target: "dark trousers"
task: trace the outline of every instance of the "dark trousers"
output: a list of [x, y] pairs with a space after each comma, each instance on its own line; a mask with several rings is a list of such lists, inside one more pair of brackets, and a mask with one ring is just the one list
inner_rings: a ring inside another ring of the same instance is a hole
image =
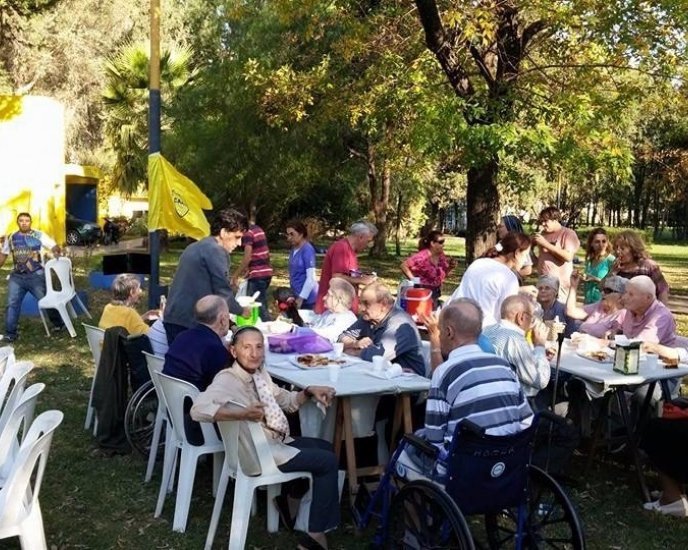
[[267, 306], [268, 300], [268, 294], [267, 292], [271, 282], [271, 277], [264, 277], [262, 278], [251, 278], [247, 280], [247, 295], [252, 296], [255, 292], [259, 292], [257, 300], [260, 304], [260, 317], [262, 321], [267, 322], [272, 320]]
[[321, 439], [301, 437], [288, 444], [300, 451], [295, 457], [278, 467], [284, 473], [299, 471], [309, 472], [312, 476], [312, 501], [309, 516], [309, 532], [317, 533], [324, 532], [337, 526], [340, 519], [340, 511], [338, 493], [338, 467], [336, 458], [330, 443]]
[[187, 327], [180, 325], [171, 323], [163, 322], [163, 326], [164, 326], [168, 342], [168, 346], [171, 346], [174, 340], [179, 334], [187, 329]]

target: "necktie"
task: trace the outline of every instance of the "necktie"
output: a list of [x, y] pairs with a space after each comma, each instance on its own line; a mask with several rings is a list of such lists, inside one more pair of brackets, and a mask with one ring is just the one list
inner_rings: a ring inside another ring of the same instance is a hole
[[289, 426], [288, 421], [284, 413], [277, 403], [267, 381], [260, 372], [256, 372], [252, 376], [254, 384], [260, 400], [264, 406], [265, 422], [268, 428], [282, 434], [289, 435]]

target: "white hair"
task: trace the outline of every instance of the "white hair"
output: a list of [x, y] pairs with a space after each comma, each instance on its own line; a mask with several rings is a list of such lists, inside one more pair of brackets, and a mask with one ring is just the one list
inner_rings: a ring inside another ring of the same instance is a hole
[[639, 275], [630, 279], [628, 285], [632, 285], [633, 287], [654, 297], [656, 294], [656, 285], [649, 276], [643, 275]]
[[369, 234], [370, 236], [375, 237], [378, 231], [375, 225], [365, 220], [361, 220], [354, 223], [350, 226], [349, 233], [353, 235], [365, 234]]

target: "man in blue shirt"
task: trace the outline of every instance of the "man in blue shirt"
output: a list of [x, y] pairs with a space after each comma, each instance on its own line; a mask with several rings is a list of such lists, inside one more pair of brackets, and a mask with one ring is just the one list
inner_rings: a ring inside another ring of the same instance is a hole
[[[60, 255], [61, 251], [55, 241], [40, 231], [30, 229], [32, 220], [30, 213], [22, 212], [17, 215], [17, 223], [19, 230], [7, 236], [3, 244], [0, 254], [0, 267], [4, 264], [8, 256], [12, 255], [14, 263], [14, 268], [9, 277], [8, 292], [8, 301], [6, 317], [6, 333], [3, 340], [12, 343], [18, 338], [18, 326], [22, 302], [27, 292], [31, 293], [37, 301], [46, 296], [46, 287], [45, 274], [41, 259], [41, 250], [45, 248], [51, 250], [56, 257]], [[62, 327], [63, 323], [57, 311], [50, 309], [48, 313], [51, 321], [55, 327]]]
[[[171, 344], [165, 357], [165, 362], [162, 373], [189, 382], [204, 392], [219, 371], [228, 367], [232, 360], [223, 340], [229, 330], [230, 323], [228, 306], [225, 298], [218, 295], [209, 295], [198, 300], [194, 307], [194, 318], [196, 323], [193, 327], [181, 332]], [[185, 431], [190, 444], [202, 445], [204, 441], [200, 425], [191, 419], [189, 412], [192, 404], [185, 402]]]

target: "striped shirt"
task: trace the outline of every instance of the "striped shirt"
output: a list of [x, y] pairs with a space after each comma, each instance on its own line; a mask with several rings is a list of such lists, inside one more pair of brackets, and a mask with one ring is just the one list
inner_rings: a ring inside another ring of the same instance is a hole
[[508, 435], [516, 433], [528, 427], [532, 423], [533, 415], [517, 377], [508, 363], [497, 356], [483, 352], [478, 346], [473, 344], [459, 347], [451, 351], [447, 360], [434, 371], [426, 407], [424, 437], [430, 442], [437, 445], [450, 442], [457, 424], [467, 418], [485, 429], [488, 435]]
[[269, 250], [266, 237], [264, 231], [258, 226], [253, 223], [244, 234], [242, 238], [242, 246], [246, 247], [247, 245], [252, 247], [251, 257], [248, 268], [248, 279], [264, 278], [272, 276], [273, 272], [270, 262]]
[[524, 332], [521, 328], [507, 320], [503, 320], [496, 324], [484, 329], [483, 334], [494, 346], [496, 354], [510, 363], [524, 387], [524, 391], [529, 398], [534, 396], [548, 385], [550, 378], [550, 365], [543, 346], [532, 347], [527, 341]]

